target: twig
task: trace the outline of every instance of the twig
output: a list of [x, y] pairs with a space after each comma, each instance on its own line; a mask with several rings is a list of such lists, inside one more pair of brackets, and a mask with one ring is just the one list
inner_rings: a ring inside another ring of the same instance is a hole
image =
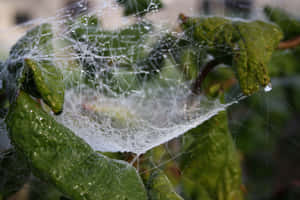
[[196, 95], [200, 94], [201, 90], [202, 84], [204, 80], [208, 74], [210, 72], [218, 65], [222, 63], [219, 60], [215, 59], [206, 64], [203, 69], [198, 75], [195, 81], [192, 86], [192, 91], [194, 95]]
[[300, 45], [300, 36], [297, 37], [290, 40], [280, 42], [278, 46], [278, 49], [287, 49], [294, 48]]

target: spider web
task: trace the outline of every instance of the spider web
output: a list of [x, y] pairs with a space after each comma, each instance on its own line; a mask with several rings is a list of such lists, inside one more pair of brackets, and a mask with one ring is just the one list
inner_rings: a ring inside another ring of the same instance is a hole
[[[202, 95], [194, 96], [191, 88], [193, 81], [185, 79], [172, 53], [161, 53], [160, 57], [166, 58], [162, 68], [155, 71], [156, 75], [152, 76], [138, 61], [145, 57], [151, 50], [156, 42], [163, 38], [167, 34], [176, 34], [177, 38], [183, 37], [183, 33], [175, 33], [168, 25], [161, 22], [155, 23], [142, 19], [132, 20], [127, 17], [122, 17], [123, 26], [113, 31], [108, 31], [99, 24], [100, 34], [93, 35], [93, 42], [89, 41], [90, 25], [74, 18], [74, 14], [80, 13], [88, 17], [95, 16], [99, 19], [103, 17], [104, 10], [108, 8], [115, 9], [120, 9], [116, 4], [106, 3], [95, 11], [87, 13], [87, 1], [79, 1], [68, 10], [60, 10], [55, 17], [36, 20], [22, 26], [30, 26], [42, 23], [50, 23], [54, 30], [54, 37], [53, 42], [55, 50], [53, 55], [41, 55], [37, 48], [25, 49], [25, 57], [37, 60], [46, 60], [53, 57], [57, 67], [63, 71], [67, 89], [65, 93], [65, 101], [63, 113], [55, 117], [56, 120], [72, 130], [77, 135], [82, 138], [96, 150], [104, 152], [130, 152], [141, 154], [152, 148], [179, 136], [209, 119], [232, 104], [237, 102], [241, 97], [239, 92], [228, 95], [227, 102], [223, 104], [217, 100], [211, 100]], [[83, 32], [79, 39], [72, 36], [80, 28]], [[92, 73], [85, 69], [84, 66], [92, 66]], [[87, 83], [83, 77], [93, 76]], [[122, 30], [127, 28], [131, 30], [124, 35]], [[39, 41], [39, 37], [33, 40]], [[141, 32], [140, 36], [135, 35]], [[13, 55], [18, 59], [18, 55]]]
[[[80, 1], [73, 5], [71, 9], [58, 11], [54, 17], [32, 21], [21, 26], [30, 28], [43, 23], [50, 23], [54, 30], [54, 36], [53, 43], [55, 47], [54, 53], [46, 57], [33, 46], [29, 49], [25, 49], [27, 57], [37, 60], [47, 60], [53, 56], [56, 66], [63, 71], [67, 89], [65, 93], [65, 102], [62, 114], [53, 116], [56, 120], [70, 129], [77, 135], [82, 138], [97, 151], [106, 152], [130, 152], [135, 153], [133, 160], [121, 158], [128, 161], [138, 169], [141, 175], [153, 172], [157, 170], [163, 170], [177, 190], [179, 194], [184, 194], [178, 176], [193, 183], [198, 184], [197, 180], [187, 176], [183, 168], [180, 164], [184, 158], [193, 159], [190, 155], [198, 147], [192, 147], [188, 150], [184, 150], [185, 133], [201, 124], [244, 98], [237, 87], [225, 94], [226, 102], [222, 103], [218, 100], [213, 100], [203, 95], [194, 96], [191, 89], [194, 80], [186, 80], [174, 53], [161, 54], [165, 59], [163, 67], [155, 71], [155, 75], [149, 73], [139, 61], [144, 59], [152, 50], [157, 42], [163, 39], [166, 34], [170, 34], [182, 39], [185, 35], [174, 30], [179, 24], [171, 24], [167, 21], [147, 21], [148, 18], [152, 19], [160, 12], [154, 11], [146, 15], [146, 19], [134, 19], [130, 17], [120, 17], [120, 26], [112, 30], [106, 27], [106, 9], [113, 11], [120, 11], [120, 6], [106, 0], [101, 6], [87, 12], [87, 5], [85, 1]], [[230, 122], [234, 128], [232, 132], [239, 150], [243, 144], [247, 150], [248, 137], [241, 142], [243, 136], [247, 130], [257, 128], [254, 124], [261, 124], [270, 128], [276, 127], [268, 113], [277, 109], [282, 109], [281, 97], [272, 94], [277, 87], [284, 84], [275, 79], [271, 81], [275, 89], [271, 93], [257, 95], [261, 98], [268, 98], [262, 107], [266, 110], [254, 115], [253, 125], [242, 125], [249, 122], [249, 115], [253, 114], [255, 107], [250, 109], [247, 103], [230, 107], [229, 114], [234, 116]], [[99, 27], [102, 33], [95, 35], [96, 40], [102, 42], [99, 44], [87, 42], [90, 25], [80, 22], [73, 14], [79, 14], [89, 16], [97, 16], [101, 21]], [[259, 148], [255, 142], [251, 141], [259, 153], [270, 151], [265, 149], [271, 141], [271, 135], [267, 135]], [[255, 179], [255, 195], [264, 193], [265, 182]], [[73, 39], [72, 34], [80, 27], [84, 33], [80, 39]], [[132, 32], [128, 34], [120, 34], [122, 30], [132, 27]], [[257, 130], [252, 130], [251, 134], [257, 132], [258, 138], [267, 133], [262, 133]], [[92, 74], [83, 66], [93, 66]], [[135, 32], [145, 33], [136, 38]], [[199, 132], [199, 137], [208, 137], [203, 133]], [[246, 178], [251, 180], [251, 174], [246, 174]], [[264, 91], [268, 91], [272, 88], [267, 86]], [[254, 11], [261, 14], [261, 8]], [[254, 171], [261, 167], [254, 165]], [[144, 168], [143, 163], [151, 165]], [[197, 168], [191, 165], [185, 168]], [[42, 35], [34, 40], [39, 41]], [[255, 105], [262, 101], [256, 100]], [[90, 76], [88, 83], [85, 79]], [[198, 48], [205, 49], [205, 45]], [[273, 178], [269, 185], [273, 184]], [[269, 168], [264, 166], [268, 172]]]

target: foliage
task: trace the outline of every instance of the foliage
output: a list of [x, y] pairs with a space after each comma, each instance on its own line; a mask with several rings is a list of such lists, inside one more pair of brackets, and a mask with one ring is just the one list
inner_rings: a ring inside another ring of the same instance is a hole
[[229, 131], [227, 123], [227, 116], [226, 112], [222, 112], [217, 115], [197, 128], [193, 129], [184, 136], [184, 143], [183, 152], [187, 152], [181, 163], [181, 168], [184, 172], [185, 176], [183, 180], [183, 185], [186, 195], [191, 199], [199, 200], [226, 199], [230, 199], [241, 200], [243, 196], [241, 189], [241, 171], [239, 159], [234, 143]]
[[207, 18], [189, 18], [184, 20], [182, 24], [183, 29], [187, 32], [188, 36], [192, 38], [197, 42], [204, 46], [214, 56], [226, 64], [232, 65], [236, 71], [239, 79], [240, 85], [245, 95], [250, 95], [257, 91], [260, 85], [265, 86], [270, 82], [267, 67], [273, 52], [282, 38], [282, 34], [278, 27], [261, 21], [247, 22], [233, 21], [218, 17], [209, 17]]
[[264, 11], [266, 15], [270, 20], [278, 25], [284, 33], [284, 36], [285, 40], [292, 39], [295, 37], [299, 36], [300, 32], [300, 21], [294, 16], [289, 15], [287, 12], [281, 9], [277, 8], [273, 8], [269, 6], [268, 6], [264, 8]]
[[148, 182], [148, 187], [149, 199], [152, 200], [183, 200], [174, 190], [173, 186], [166, 175], [161, 171], [157, 170], [159, 171], [154, 171], [151, 175]]
[[[59, 124], [50, 116], [28, 95], [21, 91], [11, 108], [6, 119], [12, 142], [17, 149], [25, 154], [31, 165], [35, 174], [43, 179], [48, 181], [58, 187], [62, 191], [74, 199], [146, 199], [146, 195], [141, 181], [138, 177], [136, 170], [127, 164], [120, 162], [114, 161], [99, 155], [90, 148], [84, 141], [73, 134], [70, 130]], [[111, 186], [114, 190], [110, 190]]]
[[[238, 200], [243, 199], [242, 184], [242, 171], [240, 165], [240, 157], [229, 129], [227, 113], [222, 112], [186, 134], [179, 145], [184, 156], [177, 160], [173, 160], [168, 165], [152, 171], [153, 164], [168, 156], [165, 147], [157, 146], [144, 155], [140, 167], [147, 172], [140, 175], [134, 167], [125, 162], [129, 160], [125, 153], [97, 153], [84, 141], [67, 128], [55, 121], [48, 110], [40, 102], [44, 102], [57, 115], [63, 112], [64, 90], [71, 85], [65, 81], [66, 69], [60, 69], [55, 65], [52, 27], [48, 24], [43, 24], [32, 29], [13, 46], [8, 59], [3, 65], [2, 71], [8, 70], [1, 78], [4, 84], [2, 95], [9, 100], [9, 106], [1, 101], [1, 111], [6, 112], [4, 119], [14, 148], [0, 155], [0, 173], [3, 178], [0, 182], [0, 198], [6, 199], [29, 182], [45, 191], [44, 199], [70, 198], [74, 200], [85, 199], [124, 199], [137, 200], [150, 199], [154, 200], [181, 199], [199, 199], [210, 200], [233, 199]], [[94, 77], [95, 72], [102, 69], [103, 65], [112, 65], [112, 69], [132, 71], [132, 67], [140, 66], [145, 73], [136, 77], [127, 77], [139, 83], [150, 80], [160, 72], [164, 72], [166, 63], [170, 57], [179, 70], [169, 74], [177, 76], [179, 72], [183, 74], [184, 79], [196, 82], [211, 58], [217, 60], [217, 65], [224, 64], [231, 66], [236, 73], [242, 92], [246, 95], [250, 95], [269, 84], [268, 66], [271, 62], [271, 74], [278, 76], [295, 73], [299, 49], [272, 54], [283, 37], [281, 27], [285, 38], [290, 38], [295, 32], [285, 29], [284, 25], [278, 22], [276, 17], [271, 19], [280, 26], [260, 21], [245, 22], [218, 17], [192, 18], [181, 16], [181, 26], [184, 32], [182, 38], [175, 34], [166, 34], [159, 38], [148, 52], [143, 50], [139, 43], [145, 42], [153, 27], [151, 23], [140, 19], [137, 23], [116, 31], [104, 30], [96, 16], [81, 16], [76, 21], [66, 24], [73, 30], [70, 35], [74, 41], [67, 41], [80, 59], [75, 63], [86, 72], [85, 82], [89, 85], [89, 80], [100, 78], [107, 79], [107, 83], [112, 85], [120, 79], [109, 72], [104, 77]], [[224, 100], [224, 91], [228, 89], [224, 80], [232, 79], [234, 74], [227, 68], [210, 72], [205, 82], [209, 88], [203, 92], [208, 98]], [[158, 9], [161, 5], [160, 1], [132, 1], [119, 1], [125, 8], [125, 15], [135, 14], [140, 17], [153, 8]], [[251, 137], [252, 131], [246, 128], [250, 126], [259, 127], [257, 115], [252, 115], [241, 129], [247, 137]], [[237, 146], [246, 153], [251, 153], [255, 147], [248, 143], [244, 146]], [[289, 113], [278, 114], [274, 114], [278, 122], [287, 119]], [[184, 176], [172, 174], [171, 170], [179, 166]], [[278, 70], [283, 58], [289, 60], [285, 67]], [[75, 45], [79, 43], [86, 46], [88, 50], [83, 51]], [[42, 197], [39, 192], [33, 192], [31, 199]], [[37, 54], [38, 59], [31, 59], [28, 54]], [[300, 108], [296, 101], [299, 97], [295, 94], [293, 103]], [[248, 101], [262, 102], [254, 97]], [[29, 53], [27, 49], [37, 50]], [[33, 173], [36, 178], [30, 179]], [[280, 90], [278, 96], [283, 96]], [[180, 187], [179, 193], [175, 187]], [[37, 39], [37, 34], [42, 36]], [[117, 91], [121, 88], [113, 88]], [[73, 71], [71, 66], [68, 70]]]
[[[299, 174], [297, 169], [299, 168], [299, 159], [298, 155], [299, 147], [298, 129], [300, 108], [298, 99], [299, 95], [299, 54], [299, 46], [285, 50], [277, 49], [272, 56], [269, 66], [269, 73], [272, 78], [272, 83], [273, 87], [272, 92], [262, 95], [256, 94], [248, 98], [242, 102], [229, 108], [230, 124], [230, 128], [235, 139], [237, 147], [243, 155], [243, 162], [245, 167], [243, 172], [248, 179], [244, 181], [247, 188], [249, 199], [285, 199], [290, 200], [299, 199], [299, 186], [296, 184], [299, 180]], [[278, 24], [284, 33], [284, 38], [289, 40], [299, 36], [299, 29], [296, 24], [300, 22], [295, 16], [290, 15], [285, 11], [275, 8], [267, 7], [265, 11], [267, 15], [276, 15], [276, 20], [275, 17], [270, 18], [274, 23]]]
[[123, 6], [124, 6], [124, 15], [130, 15], [134, 14], [138, 16], [142, 16], [146, 14], [148, 12], [155, 10], [157, 10], [163, 6], [161, 0], [117, 0], [117, 2]]

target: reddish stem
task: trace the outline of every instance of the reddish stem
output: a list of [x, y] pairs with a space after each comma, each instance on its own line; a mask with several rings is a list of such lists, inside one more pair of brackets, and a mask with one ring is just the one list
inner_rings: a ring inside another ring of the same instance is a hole
[[280, 42], [278, 46], [278, 49], [287, 49], [294, 48], [300, 45], [300, 36], [297, 37], [290, 40]]
[[192, 90], [193, 94], [197, 95], [201, 93], [201, 90], [202, 84], [204, 80], [208, 74], [210, 72], [218, 65], [222, 63], [220, 61], [215, 59], [209, 62], [205, 65], [203, 69], [198, 75], [198, 76], [192, 86]]

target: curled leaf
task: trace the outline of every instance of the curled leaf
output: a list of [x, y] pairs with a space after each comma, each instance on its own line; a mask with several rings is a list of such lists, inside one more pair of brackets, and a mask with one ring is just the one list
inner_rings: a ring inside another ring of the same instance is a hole
[[182, 21], [182, 27], [185, 31], [186, 35], [196, 42], [201, 44], [201, 48], [205, 49], [217, 59], [226, 64], [232, 65], [236, 71], [242, 91], [246, 95], [251, 95], [259, 89], [259, 85], [265, 87], [270, 81], [267, 68], [273, 52], [282, 38], [282, 33], [276, 25], [260, 21], [244, 22], [246, 21], [231, 21], [231, 20], [219, 17], [210, 17], [206, 18], [185, 18]]
[[65, 88], [63, 80], [63, 76], [60, 70], [54, 66], [52, 62], [45, 61], [41, 62], [37, 62], [33, 60], [29, 59], [25, 59], [26, 67], [27, 67], [31, 70], [33, 82], [38, 93], [47, 105], [51, 107], [54, 113], [58, 114], [58, 113], [62, 112], [63, 108], [64, 98], [64, 90]]

